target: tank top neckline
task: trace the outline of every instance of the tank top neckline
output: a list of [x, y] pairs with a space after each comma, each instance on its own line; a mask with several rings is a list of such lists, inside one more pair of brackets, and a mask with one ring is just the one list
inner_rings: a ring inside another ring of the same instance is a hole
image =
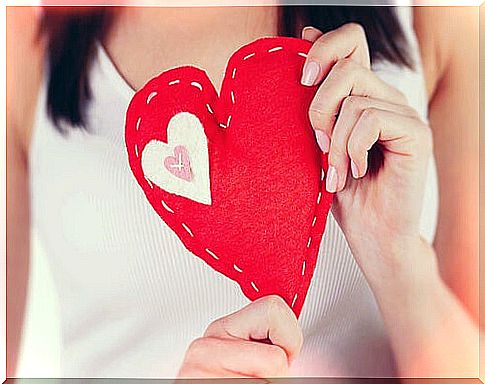
[[97, 48], [97, 55], [98, 61], [100, 68], [106, 75], [113, 86], [116, 90], [124, 99], [131, 100], [137, 90], [131, 86], [113, 61], [104, 47], [100, 41], [96, 42]]

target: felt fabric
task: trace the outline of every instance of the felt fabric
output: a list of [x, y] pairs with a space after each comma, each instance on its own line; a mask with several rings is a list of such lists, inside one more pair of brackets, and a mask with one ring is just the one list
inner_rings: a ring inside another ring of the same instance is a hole
[[[141, 153], [142, 169], [146, 180], [163, 187], [164, 190], [205, 204], [211, 204], [209, 169], [209, 162], [207, 141], [202, 124], [196, 116], [187, 112], [182, 112], [171, 117], [167, 127], [167, 143], [154, 139], [150, 140], [142, 149]], [[140, 156], [138, 144], [134, 144], [135, 156]], [[160, 166], [163, 161], [164, 167]]]
[[[189, 251], [201, 258], [213, 268], [238, 283], [246, 296], [252, 300], [271, 294], [281, 295], [298, 317], [301, 311], [312, 277], [332, 197], [325, 190], [323, 181], [328, 159], [318, 149], [308, 115], [309, 106], [317, 87], [305, 87], [300, 84], [301, 71], [311, 43], [298, 39], [277, 37], [260, 39], [241, 48], [233, 54], [227, 65], [220, 97], [204, 71], [191, 66], [172, 69], [151, 80], [133, 96], [126, 115], [125, 138], [129, 163], [135, 177], [154, 209], [178, 236]], [[167, 170], [167, 164], [181, 169], [174, 172]]]

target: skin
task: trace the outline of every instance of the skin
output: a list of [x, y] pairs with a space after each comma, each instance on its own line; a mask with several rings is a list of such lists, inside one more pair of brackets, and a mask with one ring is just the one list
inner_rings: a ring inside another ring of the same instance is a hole
[[[314, 28], [306, 28], [302, 37], [315, 42], [307, 60], [317, 63], [318, 71], [315, 82], [320, 87], [309, 111], [311, 121], [323, 150], [328, 151], [330, 164], [335, 171], [331, 183], [327, 172], [327, 189], [337, 191], [333, 212], [344, 232], [356, 259], [367, 279], [379, 304], [395, 354], [399, 373], [403, 376], [477, 376], [478, 309], [477, 218], [478, 196], [478, 27], [477, 9], [415, 8], [415, 28], [420, 44], [429, 99], [430, 123], [421, 122], [400, 92], [380, 81], [369, 69], [369, 56], [365, 36], [359, 26], [351, 24], [324, 35]], [[176, 9], [154, 11], [138, 8], [120, 14], [104, 44], [114, 62], [133, 88], [138, 88], [159, 70], [191, 62], [205, 68], [216, 85], [220, 84], [227, 57], [239, 46], [258, 37], [276, 34], [276, 17], [272, 8], [222, 8], [202, 9], [192, 12]], [[28, 234], [29, 222], [27, 161], [36, 95], [41, 80], [42, 44], [32, 43], [36, 18], [31, 10], [9, 8], [7, 20], [7, 145], [7, 226], [16, 230], [7, 232], [7, 289], [21, 293], [8, 301], [8, 355], [7, 374], [13, 375], [17, 355], [28, 267]], [[276, 297], [267, 297], [250, 304], [246, 307], [211, 324], [204, 335], [190, 345], [179, 373], [181, 377], [213, 377], [230, 376], [269, 377], [284, 376], [301, 345], [301, 330], [285, 303]], [[427, 162], [433, 150], [436, 158], [440, 183], [440, 214], [435, 242], [431, 247], [420, 238], [418, 228]], [[367, 151], [377, 141], [383, 149], [385, 165], [373, 178], [368, 175]], [[272, 344], [260, 342], [268, 337]]]

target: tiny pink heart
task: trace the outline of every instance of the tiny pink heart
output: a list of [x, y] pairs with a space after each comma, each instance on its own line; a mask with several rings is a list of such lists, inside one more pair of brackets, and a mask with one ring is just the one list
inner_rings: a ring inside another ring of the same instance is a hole
[[183, 145], [179, 145], [174, 148], [174, 156], [169, 156], [165, 158], [164, 163], [166, 169], [171, 173], [177, 177], [183, 180], [188, 181], [192, 181], [192, 173], [190, 167], [190, 158], [187, 149]]

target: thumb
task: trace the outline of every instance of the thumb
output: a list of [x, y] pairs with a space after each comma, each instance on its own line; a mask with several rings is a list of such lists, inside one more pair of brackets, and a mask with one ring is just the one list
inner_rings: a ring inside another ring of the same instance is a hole
[[259, 341], [264, 342], [268, 340], [274, 345], [281, 347], [286, 353], [290, 361], [297, 356], [301, 348], [303, 337], [296, 316], [283, 299], [278, 296], [273, 295], [261, 298], [251, 303], [240, 310], [213, 322], [208, 328], [204, 336], [208, 337], [231, 338], [236, 338], [251, 341]]

